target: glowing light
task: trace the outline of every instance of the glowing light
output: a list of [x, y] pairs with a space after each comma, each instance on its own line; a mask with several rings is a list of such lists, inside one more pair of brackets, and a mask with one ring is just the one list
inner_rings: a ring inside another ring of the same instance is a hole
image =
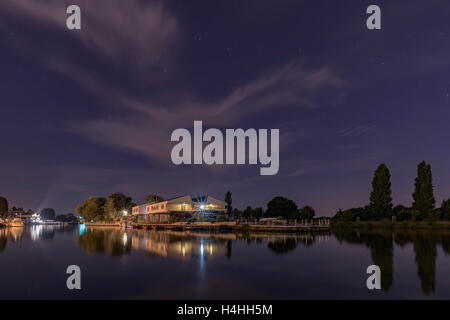
[[202, 210], [204, 209], [204, 205], [202, 203], [200, 206], [201, 211]]
[[80, 236], [85, 233], [86, 228], [85, 224], [80, 224], [79, 227], [79, 234]]
[[127, 210], [123, 210], [123, 215], [126, 216], [128, 215], [128, 211]]

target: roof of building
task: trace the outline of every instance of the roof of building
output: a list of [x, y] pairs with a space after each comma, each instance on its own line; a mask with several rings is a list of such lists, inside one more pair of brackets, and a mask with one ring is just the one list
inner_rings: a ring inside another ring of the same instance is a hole
[[192, 197], [192, 201], [195, 202], [200, 202], [202, 203], [207, 201], [208, 196], [201, 196], [197, 197]]
[[189, 194], [185, 194], [185, 195], [175, 197], [163, 200], [163, 201], [158, 202], [144, 203], [146, 204], [136, 205], [139, 207], [145, 206], [150, 204], [154, 204], [163, 202], [170, 201], [185, 197], [187, 196], [191, 198], [192, 200], [192, 202], [199, 203], [205, 203], [208, 201], [208, 197], [222, 202], [224, 201], [215, 198], [211, 196], [205, 195], [201, 196], [193, 197]]

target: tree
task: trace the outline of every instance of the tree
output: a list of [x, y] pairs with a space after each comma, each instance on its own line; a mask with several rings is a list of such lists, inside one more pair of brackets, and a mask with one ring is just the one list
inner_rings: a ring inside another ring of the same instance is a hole
[[54, 209], [52, 208], [45, 208], [41, 210], [40, 216], [42, 220], [55, 220], [56, 214]]
[[226, 204], [227, 214], [230, 215], [232, 211], [232, 205], [231, 207], [232, 201], [232, 195], [230, 191], [228, 191], [225, 195], [224, 202], [225, 200]]
[[117, 219], [122, 217], [125, 210], [126, 211], [131, 211], [132, 205], [132, 201], [131, 197], [125, 196], [124, 194], [120, 193], [114, 193], [109, 196], [106, 201], [105, 207], [105, 211], [106, 215], [109, 219]]
[[279, 196], [277, 196], [272, 199], [267, 205], [267, 210], [265, 215], [268, 217], [278, 217], [280, 216], [286, 219], [293, 213], [297, 212], [297, 205], [293, 201], [283, 197]]
[[252, 215], [257, 219], [263, 218], [262, 217], [264, 213], [262, 208], [260, 207], [254, 209]]
[[105, 219], [105, 207], [106, 199], [103, 197], [90, 197], [83, 201], [83, 205], [76, 207], [76, 211], [78, 215], [88, 221], [93, 220], [101, 220]]
[[160, 202], [164, 201], [163, 197], [156, 195], [152, 194], [148, 194], [150, 195], [147, 195], [145, 199], [145, 203], [147, 204], [155, 202]]
[[1, 218], [5, 218], [8, 212], [8, 202], [6, 198], [2, 197], [0, 197], [0, 214]]
[[249, 218], [252, 214], [253, 211], [251, 207], [250, 206], [246, 206], [248, 207], [242, 212], [242, 217], [247, 218]]
[[359, 207], [355, 208], [351, 208], [346, 210], [339, 209], [335, 216], [334, 215], [333, 220], [342, 221], [356, 221], [356, 218], [361, 216], [364, 212], [365, 208]]
[[240, 217], [241, 217], [242, 213], [239, 209], [235, 208], [236, 209], [233, 209], [232, 213], [231, 213], [234, 218], [236, 219]]
[[56, 216], [55, 220], [57, 221], [71, 223], [77, 223], [79, 221], [77, 217], [72, 213], [66, 213], [68, 214], [58, 215]]
[[416, 218], [418, 220], [423, 220], [429, 216], [432, 212], [435, 207], [435, 200], [433, 192], [431, 165], [426, 163], [427, 162], [423, 161], [418, 164], [417, 172], [417, 176], [415, 179], [415, 189], [413, 195], [413, 209], [417, 210], [418, 214]]
[[448, 200], [444, 200], [441, 205], [441, 219], [444, 220], [450, 220], [450, 199], [446, 199]]
[[393, 205], [392, 204], [390, 174], [389, 170], [384, 163], [379, 165], [375, 171], [374, 176], [372, 182], [372, 191], [370, 195], [370, 209], [372, 216], [374, 220], [391, 217]]
[[299, 210], [299, 219], [304, 219], [309, 220], [313, 219], [314, 215], [315, 215], [315, 211], [311, 206], [307, 205], [305, 206]]
[[393, 214], [396, 218], [396, 221], [407, 221], [412, 219], [412, 215], [413, 213], [411, 208], [404, 207], [403, 205], [397, 205], [397, 206], [393, 208]]

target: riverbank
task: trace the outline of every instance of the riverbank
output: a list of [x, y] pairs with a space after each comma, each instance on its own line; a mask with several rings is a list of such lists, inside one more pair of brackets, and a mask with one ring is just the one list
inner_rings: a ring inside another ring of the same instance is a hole
[[[433, 222], [421, 221], [413, 221], [393, 222], [386, 220], [381, 221], [345, 222], [333, 222], [329, 225], [271, 225], [249, 224], [238, 224], [235, 222], [193, 222], [189, 223], [185, 222], [157, 224], [128, 224], [129, 227], [140, 229], [168, 230], [185, 231], [191, 230], [196, 231], [234, 232], [273, 232], [292, 233], [315, 232], [320, 232], [332, 230], [351, 229], [360, 229], [364, 230], [377, 229], [390, 229], [413, 230], [433, 229], [444, 230], [450, 230], [450, 221], [437, 221]], [[92, 227], [121, 227], [120, 222], [89, 222], [84, 225]]]
[[120, 227], [120, 222], [88, 222], [84, 223], [86, 226], [97, 227]]
[[436, 221], [432, 222], [426, 221], [410, 221], [394, 222], [387, 220], [383, 220], [381, 221], [374, 221], [352, 222], [332, 222], [330, 226], [331, 230], [348, 229], [391, 229], [414, 230], [432, 229], [445, 230], [450, 230], [450, 221]]
[[192, 223], [183, 223], [161, 224], [144, 224], [134, 225], [134, 228], [140, 229], [161, 230], [191, 231], [202, 231], [225, 232], [245, 232], [286, 233], [321, 232], [329, 230], [329, 226], [323, 225], [268, 225], [246, 224], [236, 224], [236, 222], [220, 222], [216, 223], [202, 222], [196, 222]]

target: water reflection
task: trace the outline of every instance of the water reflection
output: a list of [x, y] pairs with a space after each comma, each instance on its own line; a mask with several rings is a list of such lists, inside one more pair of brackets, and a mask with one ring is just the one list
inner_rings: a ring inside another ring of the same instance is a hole
[[266, 243], [269, 249], [276, 254], [283, 254], [292, 251], [299, 245], [306, 246], [310, 246], [314, 244], [316, 240], [323, 241], [330, 238], [330, 236], [299, 235], [235, 234], [231, 233], [227, 234], [217, 233], [213, 234], [196, 232], [159, 231], [141, 230], [122, 230], [115, 228], [87, 228], [83, 233], [76, 237], [76, 243], [82, 246], [85, 252], [89, 254], [93, 254], [106, 253], [111, 256], [120, 256], [128, 253], [132, 250], [139, 251], [143, 251], [150, 256], [156, 256], [187, 260], [193, 259], [197, 259], [201, 262], [205, 259], [211, 259], [218, 256], [232, 257], [232, 241], [244, 241], [248, 244], [255, 243], [259, 244]]
[[116, 229], [95, 229], [90, 228], [85, 230], [82, 234], [77, 236], [75, 242], [80, 245], [87, 254], [95, 254], [106, 253], [111, 256], [115, 257], [119, 257], [130, 252], [131, 248], [131, 242], [128, 241], [127, 235], [123, 233]]
[[437, 245], [440, 239], [432, 233], [420, 233], [414, 235], [412, 240], [415, 254], [415, 261], [417, 265], [418, 271], [418, 275], [421, 281], [422, 290], [425, 294], [429, 294], [435, 291], [435, 275], [437, 252]]
[[401, 247], [412, 244], [415, 256], [414, 258], [417, 268], [417, 273], [421, 283], [422, 292], [428, 295], [435, 292], [436, 272], [437, 246], [441, 243], [444, 253], [450, 254], [450, 233], [447, 231], [439, 231], [433, 230], [425, 231], [409, 231], [391, 232], [387, 231], [367, 232], [350, 231], [334, 233], [339, 241], [354, 244], [361, 244], [367, 246], [371, 251], [373, 263], [379, 266], [381, 270], [381, 286], [384, 291], [388, 291], [391, 287], [393, 282], [393, 265], [394, 243]]
[[387, 291], [391, 288], [393, 281], [393, 236], [391, 232], [362, 232], [350, 230], [341, 232], [335, 233], [336, 238], [341, 242], [346, 242], [352, 244], [360, 244], [364, 245], [370, 249], [373, 263], [374, 264], [379, 266], [381, 271], [381, 287], [383, 291]]
[[231, 240], [236, 239], [235, 235], [222, 235], [210, 236], [203, 234], [163, 231], [128, 230], [125, 231], [114, 228], [105, 228], [99, 229], [87, 228], [85, 232], [76, 238], [76, 243], [82, 246], [85, 252], [92, 254], [106, 253], [111, 256], [121, 256], [128, 253], [132, 250], [139, 251], [143, 251], [150, 256], [157, 256], [174, 258], [179, 259], [206, 258], [212, 258], [218, 255], [224, 255], [231, 257]]
[[73, 232], [77, 226], [54, 226], [34, 225], [32, 226], [26, 227], [0, 228], [0, 252], [5, 251], [9, 243], [19, 243], [24, 240], [30, 240], [34, 242], [41, 240], [52, 240], [55, 236], [55, 234], [65, 232]]
[[[208, 261], [219, 258], [234, 264], [241, 262], [243, 254], [248, 256], [268, 254], [270, 259], [283, 256], [297, 263], [304, 263], [295, 259], [300, 250], [327, 255], [328, 241], [332, 245], [341, 244], [338, 250], [349, 251], [353, 245], [367, 248], [373, 263], [381, 267], [381, 287], [384, 292], [391, 290], [394, 285], [394, 250], [408, 252], [407, 256], [402, 256], [407, 262], [415, 264], [417, 278], [420, 284], [422, 293], [429, 295], [436, 293], [436, 279], [437, 259], [440, 245], [445, 255], [450, 255], [450, 231], [423, 230], [409, 231], [361, 231], [351, 230], [336, 232], [332, 234], [274, 234], [254, 233], [250, 234], [161, 231], [109, 228], [94, 228], [81, 225], [64, 227], [52, 226], [32, 226], [24, 228], [0, 228], [0, 254], [9, 248], [20, 250], [21, 245], [15, 245], [27, 240], [30, 244], [42, 241], [60, 241], [58, 234], [73, 234], [66, 238], [68, 242], [82, 248], [84, 252], [90, 255], [104, 254], [117, 258], [136, 252], [144, 253], [148, 258], [158, 257], [187, 262], [191, 261], [200, 265], [199, 272], [204, 277]], [[401, 248], [408, 247], [406, 251]], [[343, 275], [351, 278], [351, 275]]]

